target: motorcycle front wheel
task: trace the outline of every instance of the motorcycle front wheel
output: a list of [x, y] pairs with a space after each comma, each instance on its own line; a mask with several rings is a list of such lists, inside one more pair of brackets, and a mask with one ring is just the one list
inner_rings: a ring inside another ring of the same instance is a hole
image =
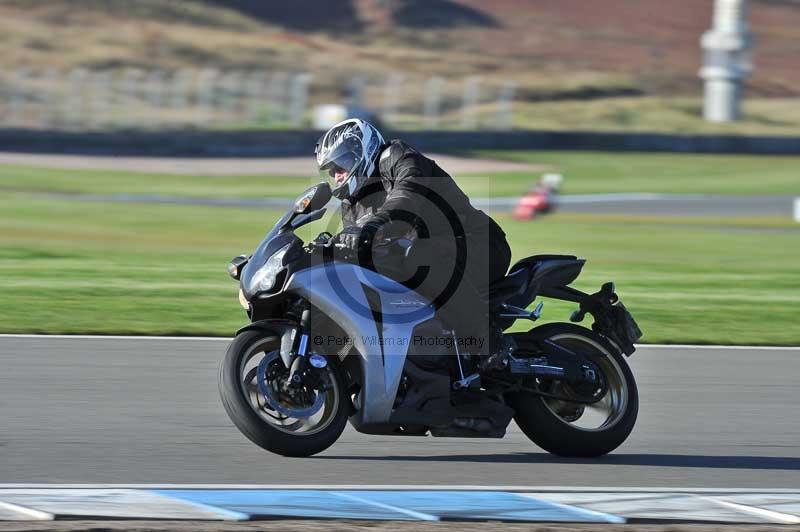
[[[624, 442], [633, 429], [638, 415], [638, 390], [632, 373], [623, 355], [602, 337], [590, 330], [573, 324], [553, 323], [535, 329], [537, 338], [545, 338], [568, 349], [588, 356], [601, 371], [608, 390], [600, 401], [588, 405], [540, 396], [530, 392], [518, 392], [508, 395], [507, 400], [515, 411], [514, 419], [522, 431], [536, 444], [552, 454], [567, 457], [597, 457], [611, 452]], [[569, 384], [556, 381], [539, 383], [539, 387], [560, 396], [570, 395]]]
[[344, 380], [335, 360], [329, 358], [327, 366], [316, 371], [322, 372], [314, 386], [303, 390], [288, 386], [289, 368], [285, 367], [279, 355], [280, 337], [259, 331], [248, 331], [239, 335], [232, 341], [220, 366], [219, 389], [223, 406], [236, 427], [251, 441], [270, 452], [289, 457], [302, 457], [314, 455], [328, 448], [338, 439], [345, 427], [349, 412], [349, 401]]

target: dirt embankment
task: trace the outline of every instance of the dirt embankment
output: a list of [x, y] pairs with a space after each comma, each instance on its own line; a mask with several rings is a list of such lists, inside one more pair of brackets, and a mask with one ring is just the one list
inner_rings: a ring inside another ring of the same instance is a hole
[[[364, 0], [306, 0], [298, 4], [254, 0], [198, 0], [182, 2], [143, 0], [133, 3], [117, 0], [5, 0], [0, 7], [0, 35], [7, 69], [71, 69], [156, 68], [170, 71], [182, 68], [301, 70], [318, 73], [317, 90], [335, 92], [358, 71], [382, 78], [396, 72], [422, 77], [438, 74], [450, 79], [476, 74], [487, 82], [515, 78], [522, 98], [582, 99], [617, 95], [695, 93], [699, 87], [697, 72], [702, 60], [699, 38], [711, 25], [713, 0], [674, 1], [650, 0], [407, 0], [387, 3]], [[750, 0], [749, 22], [756, 40], [754, 72], [747, 93], [762, 96], [800, 95], [797, 43], [800, 36], [800, 10], [795, 0]]]

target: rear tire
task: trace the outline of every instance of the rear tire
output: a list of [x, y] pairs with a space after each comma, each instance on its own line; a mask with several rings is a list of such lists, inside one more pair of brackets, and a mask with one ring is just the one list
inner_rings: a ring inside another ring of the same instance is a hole
[[247, 363], [244, 357], [253, 358], [260, 353], [266, 356], [267, 351], [280, 349], [280, 338], [261, 331], [246, 331], [235, 338], [230, 345], [220, 366], [219, 379], [219, 390], [223, 405], [230, 418], [239, 430], [251, 441], [270, 452], [289, 457], [304, 457], [316, 454], [326, 449], [336, 441], [344, 429], [348, 418], [349, 403], [345, 393], [345, 382], [336, 360], [328, 357], [328, 367], [331, 379], [335, 381], [333, 390], [336, 396], [325, 420], [325, 425], [317, 431], [306, 433], [299, 432], [294, 434], [272, 424], [260, 415], [251, 401], [252, 391], [248, 391], [242, 373], [243, 365]]
[[[516, 412], [514, 418], [521, 430], [536, 444], [552, 454], [567, 457], [597, 457], [611, 452], [624, 442], [633, 429], [638, 415], [638, 390], [632, 373], [623, 355], [604, 338], [590, 330], [573, 324], [555, 323], [536, 328], [533, 333], [538, 338], [546, 338], [572, 349], [578, 348], [600, 365], [609, 382], [608, 401], [616, 406], [614, 413], [610, 415], [606, 423], [596, 428], [581, 428], [571, 419], [580, 410], [579, 419], [584, 413], [577, 404], [547, 399], [529, 392], [517, 392], [506, 397]], [[557, 414], [556, 405], [571, 412], [573, 416]], [[619, 389], [611, 396], [615, 384]]]

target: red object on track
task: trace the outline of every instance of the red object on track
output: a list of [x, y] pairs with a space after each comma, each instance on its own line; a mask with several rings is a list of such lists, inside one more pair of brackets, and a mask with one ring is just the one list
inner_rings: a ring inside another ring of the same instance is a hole
[[537, 188], [530, 191], [523, 196], [518, 203], [513, 212], [513, 217], [518, 220], [531, 220], [535, 218], [537, 213], [549, 210], [550, 206], [550, 192]]

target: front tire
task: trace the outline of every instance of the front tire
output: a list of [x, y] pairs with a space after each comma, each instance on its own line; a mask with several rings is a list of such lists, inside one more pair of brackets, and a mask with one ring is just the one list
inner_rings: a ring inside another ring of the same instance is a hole
[[[565, 347], [586, 354], [601, 368], [608, 383], [608, 390], [602, 400], [595, 405], [588, 405], [583, 408], [578, 404], [547, 398], [528, 392], [518, 392], [510, 395], [506, 398], [516, 412], [514, 418], [521, 430], [536, 444], [552, 454], [567, 457], [597, 457], [611, 452], [623, 443], [632, 431], [638, 415], [638, 390], [632, 373], [623, 355], [602, 337], [590, 330], [573, 324], [557, 323], [542, 326], [531, 331], [539, 338], [545, 338]], [[595, 416], [598, 426], [592, 426], [593, 418], [588, 424], [584, 418], [593, 409], [601, 412]], [[609, 414], [604, 420], [601, 409], [605, 405]]]
[[232, 341], [220, 366], [219, 379], [219, 391], [224, 408], [235, 425], [248, 439], [270, 452], [289, 457], [304, 457], [316, 454], [330, 447], [340, 436], [347, 422], [349, 410], [345, 382], [336, 360], [329, 358], [325, 376], [326, 387], [323, 406], [313, 417], [295, 419], [271, 407], [260, 392], [256, 378], [258, 363], [266, 357], [280, 370], [285, 368], [276, 353], [280, 346], [280, 337], [259, 331], [245, 331]]

